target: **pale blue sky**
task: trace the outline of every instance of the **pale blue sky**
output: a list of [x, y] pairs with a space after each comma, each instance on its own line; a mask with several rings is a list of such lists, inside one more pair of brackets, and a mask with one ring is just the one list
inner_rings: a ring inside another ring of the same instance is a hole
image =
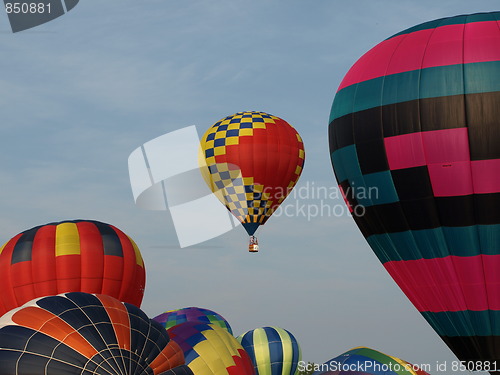
[[90, 218], [112, 223], [136, 239], [145, 259], [148, 278], [143, 308], [151, 317], [166, 310], [188, 306], [207, 307], [220, 313], [230, 322], [236, 335], [259, 326], [278, 325], [293, 332], [302, 346], [304, 359], [321, 363], [353, 347], [368, 346], [415, 363], [431, 363], [434, 375], [436, 361], [452, 363], [454, 356], [404, 296], [380, 264], [349, 217], [318, 217], [309, 221], [302, 217], [274, 217], [258, 232], [262, 251], [254, 255], [246, 253], [247, 236], [242, 227], [194, 248], [179, 249], [169, 212], [142, 211], [134, 205], [127, 169], [128, 154], [145, 142], [170, 131], [194, 124], [203, 130], [221, 118], [242, 110], [265, 111], [284, 118], [302, 134], [306, 149], [306, 165], [300, 184], [314, 183], [318, 186], [336, 186], [329, 159], [327, 132], [329, 110], [337, 87], [350, 66], [371, 47], [400, 30], [428, 20], [465, 13], [496, 10], [498, 1], [320, 0], [140, 0], [85, 0], [63, 17], [34, 29], [12, 35], [5, 14], [0, 15], [0, 95], [1, 157], [0, 243], [31, 226], [63, 219]]

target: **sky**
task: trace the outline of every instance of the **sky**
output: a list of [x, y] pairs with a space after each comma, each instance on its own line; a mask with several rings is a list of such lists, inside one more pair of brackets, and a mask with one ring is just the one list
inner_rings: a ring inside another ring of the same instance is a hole
[[[328, 151], [327, 128], [331, 104], [340, 81], [353, 63], [375, 44], [404, 29], [432, 19], [468, 13], [498, 10], [497, 0], [431, 0], [251, 0], [84, 0], [64, 16], [36, 28], [13, 34], [5, 14], [0, 14], [0, 154], [0, 243], [24, 230], [40, 224], [67, 219], [95, 219], [115, 225], [132, 237], [141, 249], [147, 269], [147, 284], [142, 308], [152, 317], [170, 309], [192, 306], [210, 308], [227, 318], [236, 335], [255, 328], [274, 325], [290, 330], [300, 342], [304, 361], [324, 362], [356, 346], [367, 346], [416, 364], [431, 364], [431, 374], [447, 374], [456, 358], [405, 297], [376, 258], [337, 196], [290, 196], [284, 203], [293, 215], [275, 215], [258, 232], [261, 251], [257, 254], [247, 253], [247, 234], [241, 227], [195, 246], [180, 249], [170, 212], [144, 210], [135, 205], [129, 179], [127, 160], [132, 151], [153, 138], [195, 124], [200, 134], [220, 119], [239, 111], [254, 110], [267, 112], [285, 119], [303, 136], [306, 152], [306, 165], [297, 187], [322, 187], [331, 192], [336, 186]], [[310, 218], [296, 207], [336, 207], [335, 214], [327, 211]]]

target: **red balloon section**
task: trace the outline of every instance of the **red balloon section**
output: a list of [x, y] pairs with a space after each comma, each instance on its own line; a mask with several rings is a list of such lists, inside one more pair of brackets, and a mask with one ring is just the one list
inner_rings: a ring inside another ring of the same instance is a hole
[[48, 224], [32, 228], [17, 235], [0, 248], [0, 275], [2, 275], [2, 293], [0, 293], [0, 315], [35, 298], [69, 292], [80, 292], [104, 294], [139, 307], [143, 297], [145, 282], [145, 268], [139, 249], [132, 239], [116, 227], [97, 221], [75, 220]]

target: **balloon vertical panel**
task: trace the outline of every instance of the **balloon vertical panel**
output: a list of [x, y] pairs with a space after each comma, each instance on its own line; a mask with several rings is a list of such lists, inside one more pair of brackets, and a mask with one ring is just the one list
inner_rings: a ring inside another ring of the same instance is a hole
[[86, 292], [88, 293], [97, 290], [102, 290], [104, 270], [104, 260], [102, 256], [103, 248], [100, 232], [96, 226], [89, 222], [82, 222], [77, 225], [80, 233], [81, 260], [82, 270], [82, 292]]

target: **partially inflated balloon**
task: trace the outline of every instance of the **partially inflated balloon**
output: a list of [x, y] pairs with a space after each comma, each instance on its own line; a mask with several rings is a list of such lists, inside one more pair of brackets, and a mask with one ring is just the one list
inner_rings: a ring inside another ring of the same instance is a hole
[[264, 327], [249, 331], [237, 337], [237, 339], [242, 345], [249, 355], [252, 360], [257, 375], [293, 375], [298, 373], [298, 364], [301, 359], [301, 352], [300, 347], [296, 339], [291, 333], [284, 329], [276, 327]]
[[299, 178], [303, 168], [305, 155], [302, 139], [296, 130], [281, 118], [262, 112], [240, 112], [222, 119], [209, 128], [201, 139], [202, 156], [201, 171], [209, 187], [233, 215], [242, 223], [249, 235], [253, 235], [259, 226], [264, 224], [292, 190]]
[[0, 298], [0, 315], [35, 298], [67, 292], [81, 292], [106, 294], [125, 302], [140, 306], [144, 294], [145, 278], [145, 268], [139, 249], [132, 239], [116, 227], [98, 221], [82, 220], [73, 220], [41, 225], [25, 231], [15, 236], [0, 248], [0, 274], [2, 280]]
[[166, 330], [174, 326], [187, 321], [210, 323], [225, 329], [232, 335], [232, 330], [228, 322], [219, 314], [211, 310], [197, 307], [189, 307], [185, 308], [167, 311], [153, 318], [156, 321], [162, 325]]
[[254, 375], [253, 365], [247, 353], [240, 344], [227, 330], [211, 324], [196, 322], [191, 321], [179, 324], [167, 330], [169, 335], [181, 348], [184, 354], [187, 366], [193, 371], [194, 375]]
[[123, 303], [111, 297], [77, 292], [54, 296], [44, 297], [32, 301], [4, 315], [0, 320], [0, 367], [2, 375], [28, 375], [39, 374], [62, 375], [147, 375], [193, 375], [185, 363], [182, 351], [178, 345], [170, 339], [166, 331], [157, 323], [151, 320], [138, 308], [130, 304]]
[[360, 375], [430, 375], [416, 366], [411, 364], [401, 359], [387, 355], [378, 351], [364, 347], [359, 347], [350, 350], [328, 361], [321, 365], [315, 365], [319, 368], [312, 375], [349, 375], [353, 374]]
[[461, 360], [493, 362], [500, 359], [500, 69], [500, 12], [451, 17], [425, 23], [403, 31], [378, 44], [357, 61], [344, 78], [336, 94], [331, 111], [329, 133], [331, 157], [338, 182], [359, 228], [386, 269], [419, 311]]

